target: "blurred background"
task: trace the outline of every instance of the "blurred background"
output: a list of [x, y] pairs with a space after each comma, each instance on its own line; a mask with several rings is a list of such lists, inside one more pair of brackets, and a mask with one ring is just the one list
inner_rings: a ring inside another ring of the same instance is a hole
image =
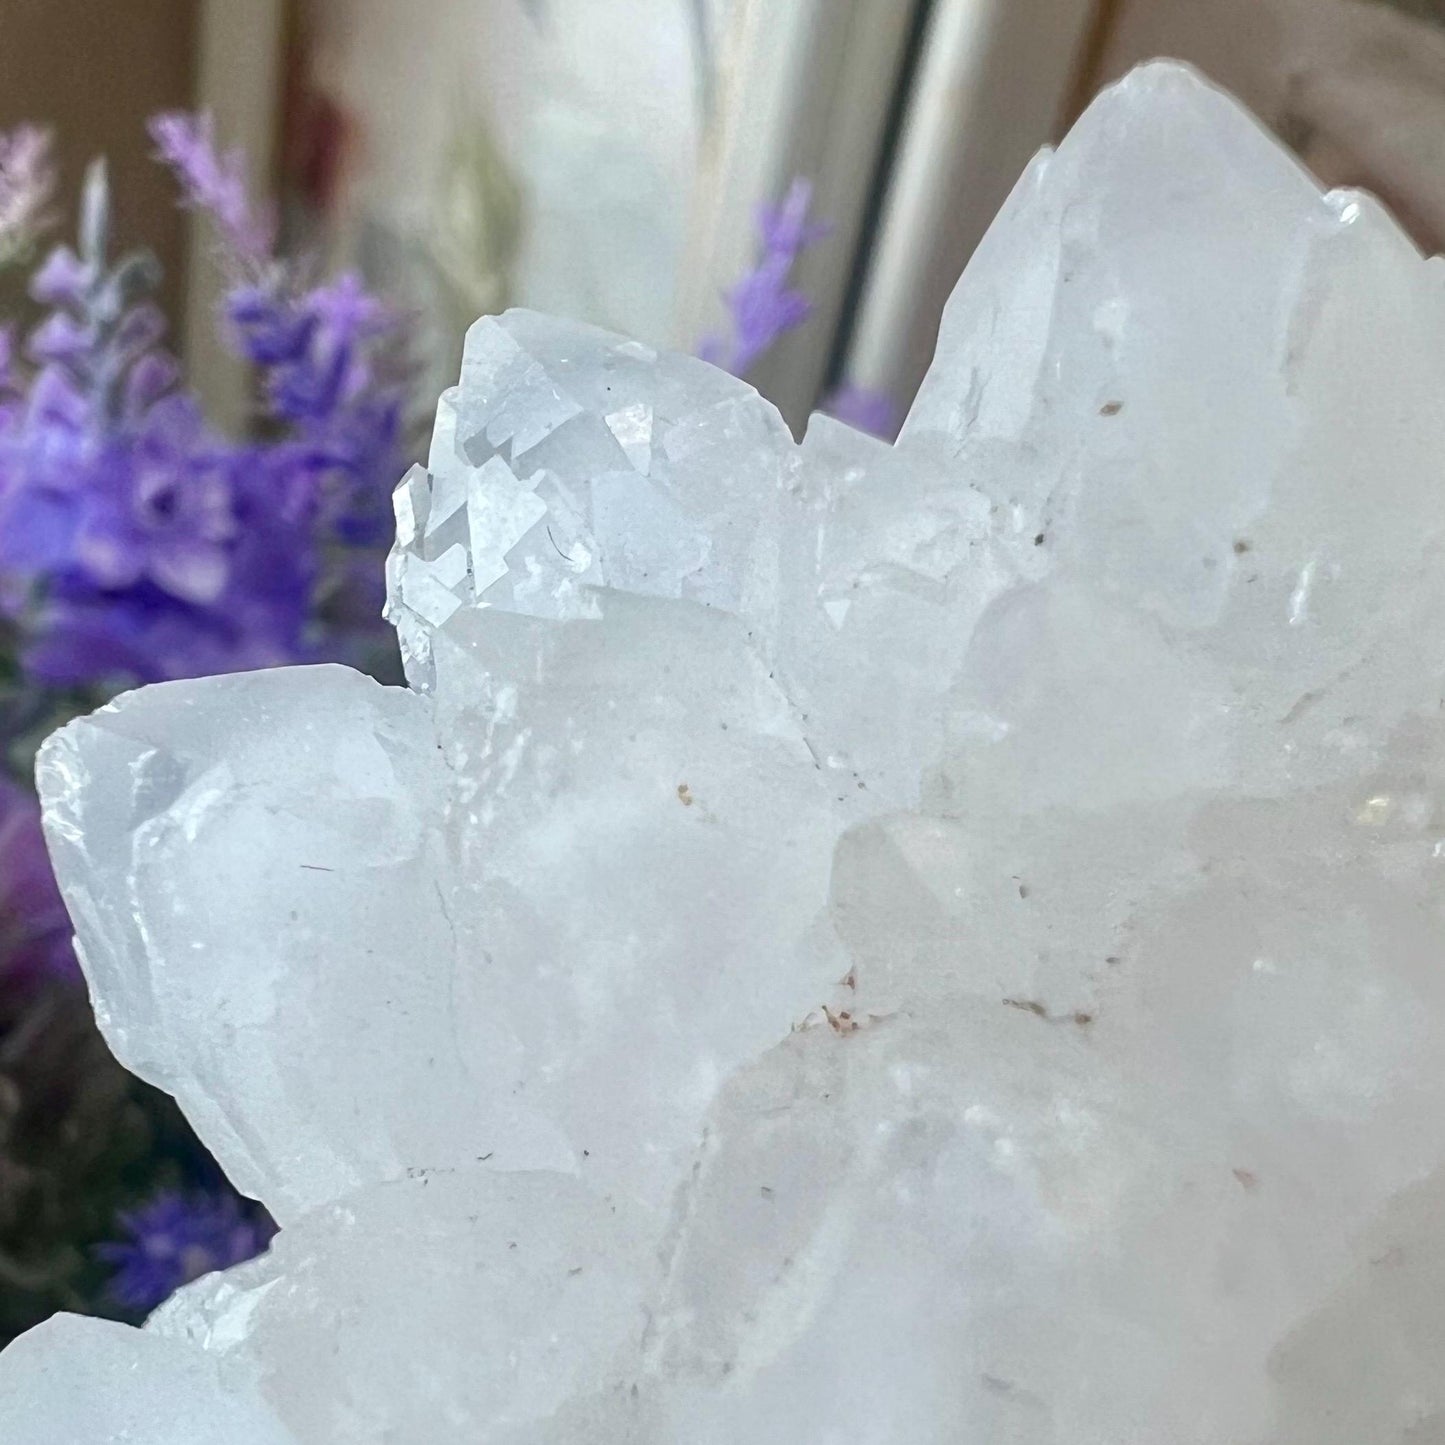
[[1241, 97], [1329, 183], [1362, 184], [1384, 197], [1430, 251], [1445, 230], [1445, 5], [1439, 0], [412, 0], [127, 0], [123, 7], [80, 0], [2, 0], [0, 126], [30, 119], [55, 129], [64, 204], [72, 203], [85, 159], [102, 152], [112, 159], [120, 234], [159, 253], [168, 278], [164, 297], [190, 375], [216, 415], [243, 416], [246, 382], [218, 347], [209, 318], [221, 279], [205, 262], [204, 227], [174, 210], [165, 178], [150, 162], [145, 117], [176, 106], [209, 108], [226, 143], [244, 145], [254, 184], [282, 201], [286, 242], [362, 268], [375, 285], [425, 316], [421, 353], [430, 392], [452, 377], [465, 324], [481, 312], [518, 304], [575, 316], [660, 344], [688, 349], [720, 324], [723, 293], [754, 256], [754, 209], [801, 175], [814, 182], [813, 209], [833, 230], [799, 262], [798, 283], [814, 304], [813, 318], [764, 359], [754, 378], [797, 425], [836, 383], [851, 379], [907, 405], [926, 365], [942, 300], [1030, 154], [1060, 136], [1096, 89], [1143, 59], [1165, 54], [1190, 60]]
[[[716, 355], [774, 400], [797, 430], [820, 405], [887, 436], [922, 380], [945, 297], [1031, 153], [1060, 137], [1099, 87], [1158, 54], [1187, 59], [1239, 96], [1327, 183], [1362, 186], [1382, 196], [1426, 252], [1445, 245], [1445, 0], [0, 0], [0, 257], [0, 719], [13, 799], [0, 810], [0, 1342], [60, 1307], [139, 1317], [182, 1281], [263, 1248], [270, 1226], [257, 1209], [233, 1197], [169, 1102], [122, 1071], [94, 1032], [46, 870], [26, 777], [38, 736], [128, 684], [225, 668], [336, 655], [394, 677], [377, 597], [389, 486], [423, 449], [427, 410], [456, 374], [465, 327], [480, 314], [519, 304], [593, 322], [655, 344]], [[259, 564], [248, 552], [271, 509], [257, 476], [294, 504], [307, 542], [279, 583], [274, 547]], [[215, 133], [151, 124], [174, 111], [211, 114]], [[87, 163], [106, 157], [109, 179], [79, 214]], [[279, 599], [252, 622], [246, 600]], [[140, 247], [157, 265], [116, 262]]]

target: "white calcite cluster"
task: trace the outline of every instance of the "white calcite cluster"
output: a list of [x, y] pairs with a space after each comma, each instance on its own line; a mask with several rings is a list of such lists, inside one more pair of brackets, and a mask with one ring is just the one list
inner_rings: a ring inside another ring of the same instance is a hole
[[402, 482], [389, 593], [413, 688], [388, 690], [340, 667], [301, 668], [143, 689], [53, 737], [39, 767], [50, 838], [105, 1033], [124, 1062], [175, 1096], [240, 1188], [267, 1202], [283, 1228], [268, 1256], [185, 1289], [142, 1330], [60, 1317], [0, 1356], [0, 1440], [10, 1445], [1194, 1445], [1422, 1445], [1445, 1436], [1445, 278], [1368, 198], [1320, 191], [1239, 107], [1181, 67], [1151, 65], [1106, 94], [1022, 179], [949, 304], [935, 365], [895, 448], [816, 418], [801, 448], [750, 388], [698, 362], [527, 313], [477, 323], [458, 387], [442, 399], [430, 464]]

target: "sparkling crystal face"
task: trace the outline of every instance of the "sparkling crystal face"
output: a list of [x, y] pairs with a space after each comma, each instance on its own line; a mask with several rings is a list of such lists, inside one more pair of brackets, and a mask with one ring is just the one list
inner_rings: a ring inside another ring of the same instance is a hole
[[1021, 181], [949, 303], [935, 365], [895, 448], [817, 418], [800, 447], [748, 387], [703, 365], [570, 324], [513, 312], [472, 329], [460, 386], [442, 398], [430, 460], [399, 488], [389, 603], [413, 686], [387, 690], [340, 668], [307, 668], [143, 689], [55, 736], [40, 764], [48, 831], [103, 1026], [124, 1061], [177, 1096], [239, 1186], [264, 1200], [284, 1226], [269, 1256], [187, 1288], [144, 1331], [59, 1319], [0, 1357], [0, 1439], [35, 1445], [138, 1438], [160, 1445], [514, 1445], [1186, 1440], [1204, 1445], [1408, 1445], [1445, 1430], [1445, 973], [1441, 973], [1445, 650], [1445, 282], [1370, 200], [1321, 193], [1239, 107], [1178, 66], [1153, 65], [1113, 89]]
[[554, 619], [600, 616], [599, 590], [690, 601], [738, 612], [760, 538], [778, 505], [779, 485], [797, 465], [790, 437], [775, 410], [744, 383], [692, 357], [664, 354], [601, 332], [521, 311], [479, 321], [468, 335], [461, 384], [441, 398], [428, 469], [414, 468], [397, 492], [397, 543], [389, 563], [389, 617], [395, 623], [414, 687], [428, 687], [431, 636], [460, 605], [480, 606]]

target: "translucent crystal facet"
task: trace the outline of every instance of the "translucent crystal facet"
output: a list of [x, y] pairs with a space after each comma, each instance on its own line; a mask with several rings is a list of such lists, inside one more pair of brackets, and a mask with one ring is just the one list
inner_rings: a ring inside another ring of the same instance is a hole
[[750, 388], [696, 361], [523, 312], [476, 323], [458, 387], [442, 397], [430, 459], [400, 485], [388, 596], [412, 687], [388, 690], [337, 667], [301, 669], [147, 688], [58, 733], [39, 764], [49, 835], [103, 1028], [127, 1064], [174, 1094], [239, 1186], [267, 1202], [284, 1227], [267, 1257], [189, 1286], [139, 1331], [60, 1319], [0, 1356], [0, 1438], [282, 1445], [861, 1445], [1185, 1441], [1214, 1445], [1415, 1445], [1445, 1433], [1445, 487], [1445, 280], [1367, 197], [1324, 194], [1244, 112], [1188, 70], [1147, 66], [1097, 100], [1058, 151], [1035, 160], [957, 287], [930, 375], [895, 448], [818, 417], [800, 446]]

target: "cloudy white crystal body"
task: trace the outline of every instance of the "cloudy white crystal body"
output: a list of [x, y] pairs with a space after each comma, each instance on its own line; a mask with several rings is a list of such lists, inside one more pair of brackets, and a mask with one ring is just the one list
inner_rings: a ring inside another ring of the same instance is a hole
[[1371, 201], [1319, 191], [1237, 106], [1179, 67], [1149, 66], [1098, 100], [1058, 152], [1035, 161], [958, 286], [933, 370], [895, 449], [816, 420], [800, 449], [748, 388], [705, 367], [574, 326], [514, 313], [472, 330], [460, 389], [443, 398], [429, 469], [402, 484], [390, 600], [415, 691], [387, 690], [333, 667], [148, 688], [63, 731], [41, 760], [48, 826], [104, 1027], [122, 1059], [175, 1094], [240, 1186], [264, 1199], [285, 1225], [270, 1256], [186, 1289], [138, 1336], [110, 1326], [47, 1325], [0, 1358], [0, 1438], [49, 1445], [57, 1370], [81, 1393], [90, 1440], [127, 1440], [142, 1399], [154, 1445], [198, 1438], [171, 1405], [172, 1379], [214, 1396], [217, 1445], [913, 1442], [1385, 1445], [1445, 1438], [1445, 982], [1441, 961], [1445, 812], [1445, 282]]

